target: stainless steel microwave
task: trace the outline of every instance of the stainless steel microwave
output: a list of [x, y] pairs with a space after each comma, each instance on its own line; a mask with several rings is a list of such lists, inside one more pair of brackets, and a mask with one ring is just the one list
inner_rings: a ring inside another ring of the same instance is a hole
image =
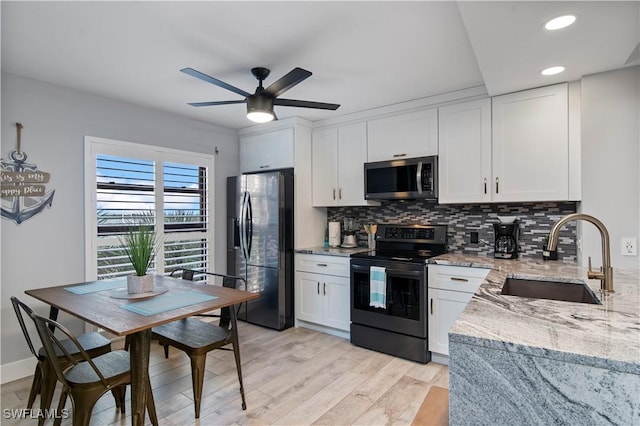
[[437, 156], [367, 163], [364, 164], [365, 199], [371, 200], [376, 199], [437, 199], [437, 193], [438, 183]]

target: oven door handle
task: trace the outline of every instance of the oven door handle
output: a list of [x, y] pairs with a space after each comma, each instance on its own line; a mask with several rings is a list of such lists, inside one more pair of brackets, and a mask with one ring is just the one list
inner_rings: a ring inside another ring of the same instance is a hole
[[[417, 271], [419, 270], [406, 270], [387, 268], [386, 269], [387, 276], [391, 275], [396, 276], [405, 276], [418, 277], [423, 274], [423, 270]], [[360, 271], [369, 271], [369, 266], [353, 264], [351, 266], [352, 269]]]

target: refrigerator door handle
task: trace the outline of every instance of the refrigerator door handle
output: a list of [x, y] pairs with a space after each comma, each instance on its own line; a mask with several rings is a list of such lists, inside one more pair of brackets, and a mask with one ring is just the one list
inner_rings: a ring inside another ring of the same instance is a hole
[[247, 198], [247, 192], [243, 192], [242, 195], [240, 211], [239, 227], [240, 229], [240, 246], [244, 260], [247, 261], [248, 259], [248, 255], [246, 245], [246, 220]]
[[245, 246], [247, 247], [247, 259], [249, 259], [251, 255], [252, 242], [253, 232], [253, 223], [252, 218], [253, 220], [252, 208], [251, 197], [249, 192], [247, 192], [247, 216], [248, 230], [248, 234], [246, 235], [247, 239]]

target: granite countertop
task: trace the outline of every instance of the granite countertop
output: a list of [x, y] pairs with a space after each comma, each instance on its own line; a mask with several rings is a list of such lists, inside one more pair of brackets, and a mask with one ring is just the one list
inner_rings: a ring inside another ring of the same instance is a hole
[[295, 252], [302, 254], [313, 254], [324, 255], [339, 256], [348, 257], [353, 254], [365, 252], [369, 251], [370, 249], [366, 247], [345, 248], [339, 247], [330, 247], [316, 246], [318, 247], [313, 247], [301, 249], [296, 249]]
[[[451, 253], [430, 259], [430, 263], [459, 266], [486, 268], [492, 269], [461, 315], [449, 331], [450, 340], [462, 343], [554, 359], [640, 375], [640, 271], [614, 269], [614, 293], [603, 294], [600, 290], [600, 281], [587, 279], [587, 269], [574, 264], [536, 259], [503, 260], [480, 256], [459, 255]], [[578, 280], [584, 282], [596, 293], [602, 304], [597, 305], [540, 299], [530, 299], [500, 294], [505, 278], [512, 276], [546, 277], [569, 282]]]

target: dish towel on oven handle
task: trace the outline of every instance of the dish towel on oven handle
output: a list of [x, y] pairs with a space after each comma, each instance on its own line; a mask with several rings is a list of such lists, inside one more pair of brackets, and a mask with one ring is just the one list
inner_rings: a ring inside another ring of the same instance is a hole
[[372, 266], [370, 268], [370, 306], [380, 308], [386, 309], [386, 268], [382, 267]]

